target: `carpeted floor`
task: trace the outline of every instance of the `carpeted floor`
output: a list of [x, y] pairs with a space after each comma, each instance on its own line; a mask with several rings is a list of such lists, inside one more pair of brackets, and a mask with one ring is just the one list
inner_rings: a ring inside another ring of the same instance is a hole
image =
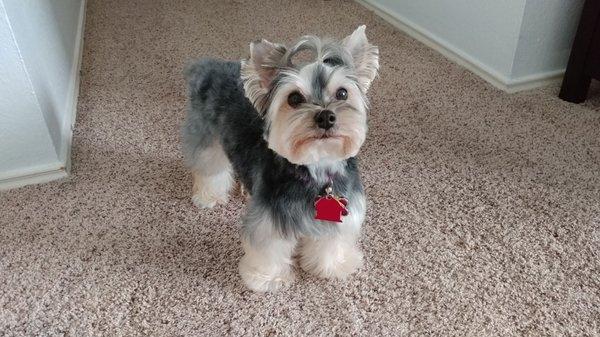
[[[72, 176], [67, 180], [3, 192], [0, 199], [0, 335], [136, 336], [223, 335], [303, 335], [580, 336], [600, 335], [600, 85], [594, 83], [592, 98], [584, 105], [571, 105], [556, 98], [557, 86], [508, 96], [397, 30], [359, 5], [348, 1], [219, 1], [180, 0], [88, 1], [82, 81], [74, 143]], [[198, 210], [189, 202], [191, 179], [182, 165], [178, 130], [186, 107], [182, 69], [189, 60], [206, 55], [236, 59], [247, 56], [249, 41], [261, 37], [284, 42], [308, 32], [343, 37], [364, 22], [369, 37], [381, 49], [381, 71], [371, 90], [372, 106], [369, 137], [359, 159], [369, 200], [368, 214], [361, 243], [366, 255], [366, 267], [346, 282], [320, 280], [300, 271], [295, 285], [275, 294], [254, 294], [243, 287], [236, 271], [241, 252], [237, 229], [244, 204], [241, 198], [211, 210]]]

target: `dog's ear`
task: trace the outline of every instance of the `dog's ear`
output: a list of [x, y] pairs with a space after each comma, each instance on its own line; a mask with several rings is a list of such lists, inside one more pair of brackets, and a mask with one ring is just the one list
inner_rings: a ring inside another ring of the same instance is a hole
[[376, 77], [379, 66], [379, 51], [378, 47], [373, 45], [368, 42], [365, 32], [366, 25], [361, 25], [352, 34], [343, 39], [341, 43], [350, 54], [352, 57], [357, 77], [364, 91], [366, 92], [374, 78]]
[[244, 82], [244, 87], [246, 96], [255, 106], [259, 112], [263, 112], [266, 94], [267, 94], [272, 81], [274, 79], [281, 64], [281, 61], [286, 52], [285, 46], [264, 40], [250, 43], [250, 59], [242, 61], [241, 75]]

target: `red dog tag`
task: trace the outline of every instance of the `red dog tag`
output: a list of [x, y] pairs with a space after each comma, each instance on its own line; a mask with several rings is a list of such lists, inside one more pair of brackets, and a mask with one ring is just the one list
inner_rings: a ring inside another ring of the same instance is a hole
[[349, 214], [347, 207], [348, 199], [341, 197], [337, 197], [333, 195], [331, 187], [326, 187], [326, 195], [317, 197], [314, 203], [315, 211], [315, 219], [320, 220], [336, 222], [342, 222], [341, 217]]

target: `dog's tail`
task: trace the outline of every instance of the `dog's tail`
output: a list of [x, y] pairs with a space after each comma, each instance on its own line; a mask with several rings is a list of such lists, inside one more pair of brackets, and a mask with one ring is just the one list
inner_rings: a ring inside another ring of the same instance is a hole
[[212, 110], [206, 108], [207, 102], [215, 75], [213, 65], [219, 61], [212, 59], [199, 59], [187, 65], [184, 70], [184, 74], [188, 87], [188, 96], [189, 98], [186, 118], [181, 129], [182, 145], [186, 166], [191, 167], [197, 164], [196, 159], [198, 155], [214, 136], [207, 120]]
[[208, 58], [204, 59], [201, 59], [190, 64], [185, 67], [184, 72], [185, 79], [188, 84], [188, 93], [190, 97], [197, 95], [203, 100], [205, 100], [207, 96], [207, 91], [212, 87], [215, 69], [219, 69], [215, 66], [222, 62], [215, 59]]

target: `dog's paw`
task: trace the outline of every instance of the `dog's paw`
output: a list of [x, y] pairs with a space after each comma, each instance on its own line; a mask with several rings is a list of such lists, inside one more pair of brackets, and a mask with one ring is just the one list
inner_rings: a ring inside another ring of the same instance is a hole
[[203, 209], [208, 208], [212, 208], [218, 204], [226, 204], [228, 201], [228, 196], [219, 197], [207, 195], [204, 195], [199, 193], [194, 195], [193, 195], [191, 199], [193, 204], [199, 208]]
[[363, 263], [363, 254], [357, 247], [344, 247], [340, 246], [327, 252], [320, 252], [320, 254], [314, 254], [314, 252], [310, 252], [304, 251], [300, 258], [300, 264], [303, 269], [308, 272], [323, 278], [330, 278], [345, 279], [361, 267]]
[[294, 282], [294, 274], [291, 267], [287, 266], [278, 268], [260, 268], [253, 266], [243, 257], [239, 265], [239, 269], [240, 275], [247, 287], [254, 291], [261, 292], [271, 292], [276, 291]]
[[193, 204], [199, 208], [203, 209], [204, 208], [213, 208], [216, 204], [216, 200], [205, 200], [207, 199], [200, 195], [193, 195], [191, 199]]

